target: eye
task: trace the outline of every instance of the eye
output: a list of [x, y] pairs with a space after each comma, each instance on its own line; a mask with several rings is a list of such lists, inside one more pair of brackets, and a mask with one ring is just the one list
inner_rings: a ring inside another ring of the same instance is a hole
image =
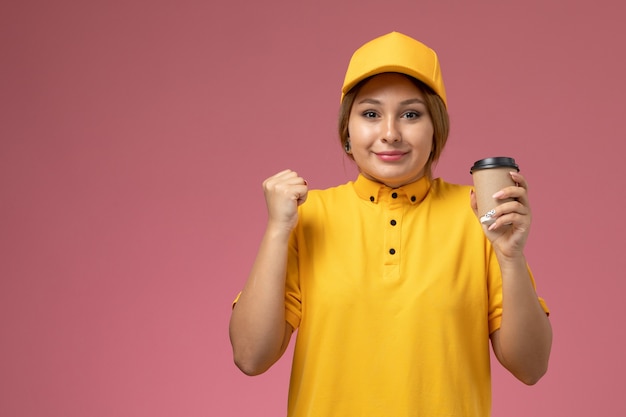
[[363, 117], [368, 118], [375, 118], [377, 117], [377, 113], [373, 111], [369, 110], [367, 111], [365, 111], [362, 113]]
[[418, 119], [423, 114], [417, 111], [406, 111], [402, 116], [403, 118], [410, 119]]

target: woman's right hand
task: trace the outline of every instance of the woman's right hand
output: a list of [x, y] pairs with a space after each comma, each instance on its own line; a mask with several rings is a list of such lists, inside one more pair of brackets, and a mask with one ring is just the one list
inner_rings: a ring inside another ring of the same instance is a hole
[[298, 212], [297, 207], [301, 204], [305, 202], [308, 192], [307, 182], [294, 171], [287, 169], [276, 174], [268, 178], [263, 182], [263, 186], [268, 212], [268, 224], [276, 227], [283, 228], [289, 232], [296, 226], [298, 219]]

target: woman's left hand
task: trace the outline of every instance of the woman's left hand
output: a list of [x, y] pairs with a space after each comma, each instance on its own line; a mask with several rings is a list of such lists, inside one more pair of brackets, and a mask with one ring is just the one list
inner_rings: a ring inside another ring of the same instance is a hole
[[[513, 201], [504, 202], [495, 208], [495, 213], [492, 217], [497, 220], [488, 227], [483, 226], [486, 235], [493, 245], [495, 250], [503, 256], [510, 258], [523, 256], [523, 251], [529, 234], [531, 222], [531, 212], [527, 193], [528, 187], [526, 179], [520, 174], [516, 172], [511, 172], [511, 176], [513, 180], [517, 185], [504, 188], [495, 194], [494, 198], [498, 200], [513, 199]], [[470, 198], [472, 208], [478, 217], [476, 197], [473, 189]]]

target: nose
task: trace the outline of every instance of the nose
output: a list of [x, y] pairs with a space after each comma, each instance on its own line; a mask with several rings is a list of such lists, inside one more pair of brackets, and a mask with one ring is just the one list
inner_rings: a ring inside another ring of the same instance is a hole
[[383, 138], [381, 139], [385, 142], [393, 143], [394, 142], [398, 142], [402, 140], [401, 134], [397, 124], [397, 120], [391, 117], [386, 120]]

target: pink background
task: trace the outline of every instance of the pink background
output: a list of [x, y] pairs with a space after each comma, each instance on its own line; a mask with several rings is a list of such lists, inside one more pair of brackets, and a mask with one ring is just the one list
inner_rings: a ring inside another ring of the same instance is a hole
[[317, 189], [354, 179], [354, 167], [343, 157], [334, 131], [340, 87], [350, 53], [365, 41], [395, 29], [420, 39], [439, 51], [449, 96], [453, 133], [435, 174], [453, 182], [469, 183], [468, 167], [478, 158], [503, 154], [516, 157], [530, 182], [534, 223], [527, 254], [537, 278], [539, 291], [551, 306], [555, 338], [549, 373], [535, 387], [526, 387], [496, 366], [494, 370], [494, 416], [625, 416], [625, 234], [621, 171], [624, 163], [626, 74], [623, 1], [530, 0], [525, 2], [428, 0], [351, 1], [131, 1], [4, 1], [0, 9], [0, 416], [281, 416], [285, 414], [290, 352], [264, 376], [246, 377], [233, 366], [227, 329], [231, 301], [246, 279], [264, 225], [265, 208], [260, 185], [264, 178], [283, 168], [296, 169]]

